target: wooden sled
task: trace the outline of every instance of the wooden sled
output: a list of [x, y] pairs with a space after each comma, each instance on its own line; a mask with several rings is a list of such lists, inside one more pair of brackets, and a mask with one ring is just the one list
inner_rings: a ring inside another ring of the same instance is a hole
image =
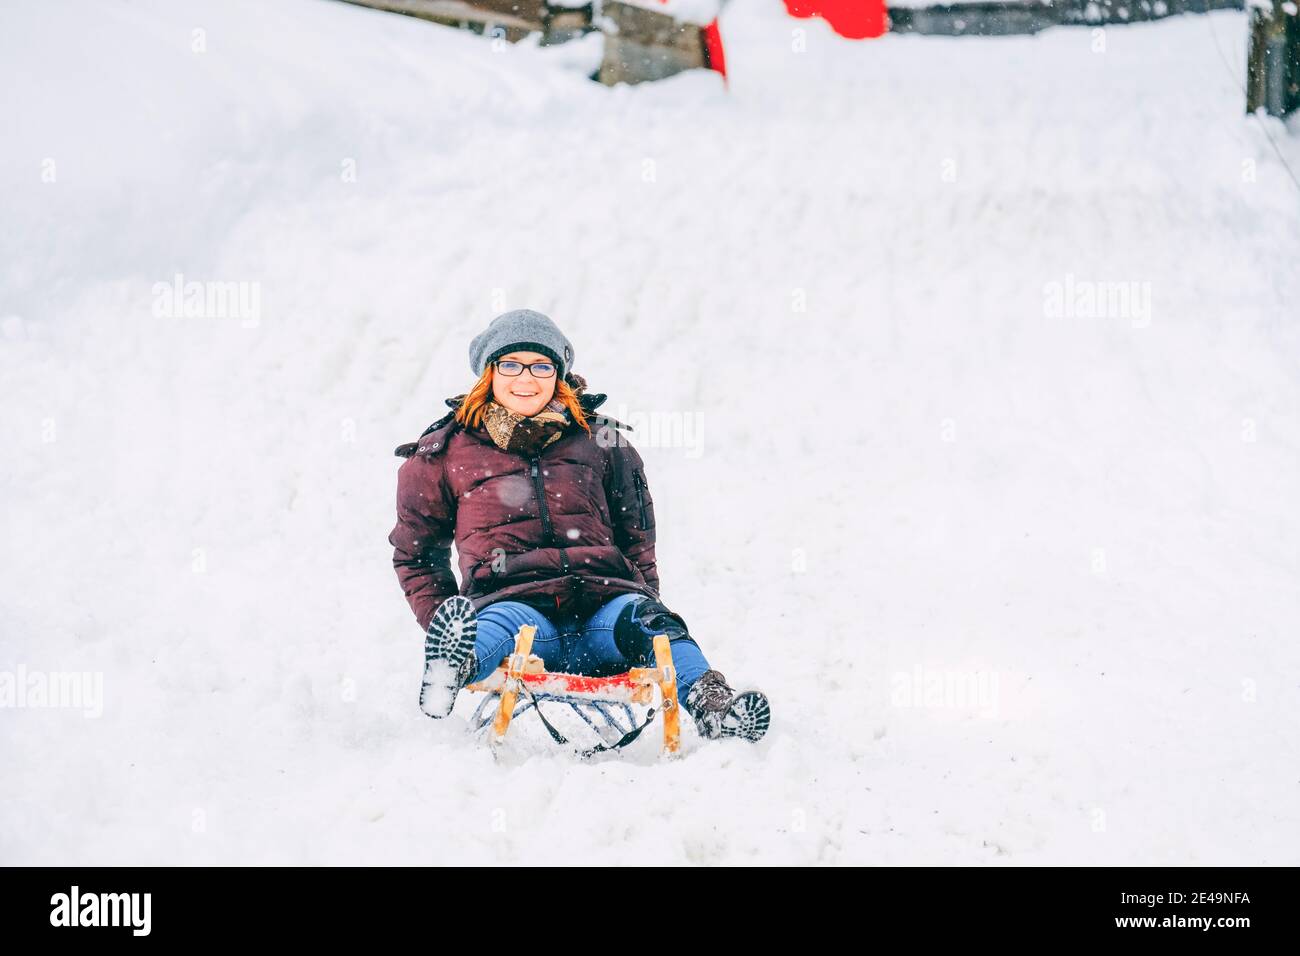
[[[473, 715], [472, 724], [478, 732], [491, 725], [489, 740], [494, 746], [502, 743], [513, 719], [529, 709], [534, 709], [558, 744], [568, 742], [545, 717], [538, 704], [547, 700], [566, 705], [585, 721], [602, 741], [600, 745], [581, 752], [583, 756], [615, 750], [632, 742], [655, 718], [656, 686], [663, 730], [662, 754], [677, 754], [680, 741], [680, 720], [676, 680], [668, 635], [654, 636], [655, 668], [634, 668], [622, 674], [599, 677], [545, 671], [542, 659], [530, 652], [536, 629], [533, 625], [522, 625], [516, 635], [515, 650], [488, 678], [468, 685], [465, 689], [486, 694]], [[649, 707], [646, 719], [638, 727], [633, 705]]]

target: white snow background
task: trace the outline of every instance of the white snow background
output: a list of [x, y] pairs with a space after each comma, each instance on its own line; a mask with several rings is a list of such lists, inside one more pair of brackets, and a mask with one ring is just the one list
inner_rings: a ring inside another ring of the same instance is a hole
[[[0, 8], [0, 442], [0, 671], [102, 672], [103, 714], [15, 706], [0, 712], [0, 862], [11, 864], [455, 863], [1300, 864], [1300, 666], [1298, 569], [1300, 200], [1267, 136], [1299, 170], [1298, 127], [1242, 115], [1246, 20], [1234, 11], [1105, 30], [1057, 29], [1027, 38], [837, 38], [822, 22], [790, 20], [776, 1], [736, 0], [722, 16], [732, 83], [703, 72], [612, 90], [585, 79], [600, 39], [574, 47], [517, 46], [325, 0], [74, 0]], [[773, 700], [774, 727], [760, 745], [686, 738], [680, 759], [661, 762], [649, 733], [623, 756], [579, 764], [523, 718], [500, 761], [467, 733], [468, 699], [443, 723], [416, 708], [422, 639], [390, 568], [397, 444], [414, 439], [471, 380], [466, 343], [498, 311], [524, 305], [548, 311], [576, 343], [576, 367], [618, 412], [698, 425], [699, 447], [639, 439], [656, 505], [663, 592], [733, 684], [761, 686]], [[185, 280], [258, 282], [260, 319], [156, 317], [154, 285]], [[1051, 287], [1127, 281], [1150, 294], [1149, 316], [1052, 314]]]

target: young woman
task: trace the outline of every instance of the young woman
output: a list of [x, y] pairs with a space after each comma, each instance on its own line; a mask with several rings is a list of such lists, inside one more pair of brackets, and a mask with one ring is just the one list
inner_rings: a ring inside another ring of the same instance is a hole
[[[571, 373], [574, 347], [549, 318], [529, 309], [499, 315], [470, 345], [471, 368], [479, 378], [468, 393], [446, 400], [452, 411], [425, 430], [419, 441], [399, 447], [397, 522], [389, 538], [398, 579], [426, 638], [426, 665], [419, 703], [430, 718], [451, 714], [459, 688], [488, 676], [512, 651], [520, 624], [537, 626], [533, 647], [550, 671], [606, 676], [653, 663], [653, 635], [669, 635], [680, 698], [702, 737], [761, 739], [771, 722], [768, 700], [756, 689], [736, 694], [720, 672], [712, 669], [682, 618], [661, 603], [655, 555], [655, 519], [642, 459], [618, 429], [628, 427], [595, 412], [606, 396], [585, 393], [585, 380]], [[460, 586], [452, 574], [450, 556], [453, 542], [459, 558]]]

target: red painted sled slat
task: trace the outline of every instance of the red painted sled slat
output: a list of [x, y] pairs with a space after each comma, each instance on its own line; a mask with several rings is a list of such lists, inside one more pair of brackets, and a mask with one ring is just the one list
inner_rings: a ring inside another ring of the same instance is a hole
[[655, 668], [633, 668], [625, 673], [603, 677], [545, 671], [543, 661], [530, 651], [536, 628], [523, 624], [516, 636], [516, 650], [495, 671], [483, 680], [466, 686], [465, 690], [498, 695], [500, 699], [492, 725], [491, 741], [496, 745], [503, 741], [514, 715], [519, 694], [524, 691], [563, 700], [567, 698], [599, 704], [636, 704], [650, 706], [654, 703], [654, 688], [660, 690], [660, 712], [664, 730], [662, 753], [677, 753], [680, 742], [680, 726], [675, 667], [672, 662], [669, 638], [663, 634], [654, 636]]

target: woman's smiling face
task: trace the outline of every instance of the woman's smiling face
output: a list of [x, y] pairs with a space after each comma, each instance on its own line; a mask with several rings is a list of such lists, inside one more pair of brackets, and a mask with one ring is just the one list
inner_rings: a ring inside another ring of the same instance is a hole
[[[497, 403], [516, 413], [530, 417], [541, 411], [554, 395], [557, 379], [556, 374], [542, 378], [535, 378], [527, 367], [518, 376], [506, 376], [494, 367], [492, 382], [493, 397]], [[512, 361], [527, 365], [538, 362], [554, 363], [544, 354], [528, 351], [514, 351], [498, 357], [497, 362]]]

